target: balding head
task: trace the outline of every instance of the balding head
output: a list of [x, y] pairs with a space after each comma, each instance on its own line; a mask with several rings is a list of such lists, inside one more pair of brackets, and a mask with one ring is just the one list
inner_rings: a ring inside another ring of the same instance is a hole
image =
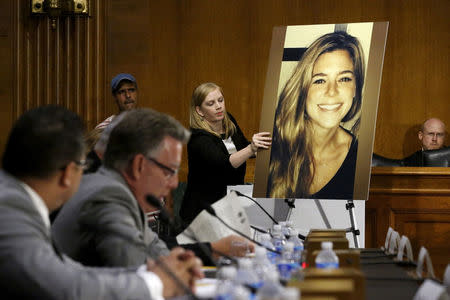
[[423, 123], [422, 127], [418, 134], [418, 137], [422, 144], [423, 150], [433, 150], [442, 148], [444, 145], [446, 134], [446, 128], [444, 123], [440, 120], [436, 118], [432, 118], [427, 120]]

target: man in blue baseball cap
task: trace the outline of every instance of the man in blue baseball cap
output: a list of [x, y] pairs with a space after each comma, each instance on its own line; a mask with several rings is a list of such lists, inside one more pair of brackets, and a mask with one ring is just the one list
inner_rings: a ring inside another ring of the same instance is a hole
[[[120, 112], [136, 108], [137, 106], [138, 91], [137, 90], [137, 84], [136, 80], [133, 75], [126, 73], [118, 73], [111, 81], [111, 91]], [[112, 115], [96, 126], [96, 128], [104, 128], [108, 126], [116, 115]]]

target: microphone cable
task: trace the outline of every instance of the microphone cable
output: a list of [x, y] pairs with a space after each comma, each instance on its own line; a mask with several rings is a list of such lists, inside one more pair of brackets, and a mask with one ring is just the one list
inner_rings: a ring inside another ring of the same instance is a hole
[[272, 221], [275, 224], [279, 224], [262, 206], [254, 199], [236, 190], [230, 190], [233, 191], [239, 196], [244, 197], [250, 200], [256, 204]]
[[[245, 197], [253, 202], [270, 218], [274, 224], [279, 224], [261, 205], [254, 199], [236, 190], [230, 190], [233, 191], [239, 196]], [[285, 199], [285, 201], [288, 205], [291, 208], [295, 208], [295, 205], [291, 202], [288, 201], [288, 199]], [[307, 239], [306, 238], [304, 235], [298, 233], [298, 237], [303, 240]], [[257, 230], [254, 226], [250, 226], [257, 231], [261, 232], [262, 231], [258, 228]]]
[[[191, 297], [196, 300], [200, 300], [184, 282], [182, 282], [180, 278], [169, 268], [165, 262], [159, 259], [155, 259], [155, 263], [160, 266], [162, 270], [174, 280], [176, 284], [180, 286], [186, 294], [187, 294]], [[171, 227], [173, 222], [172, 222], [166, 210], [162, 206], [158, 199], [151, 195], [148, 195], [146, 198], [147, 202], [151, 205], [160, 210], [160, 217], [161, 219], [165, 218]]]
[[205, 203], [204, 208], [209, 214], [210, 214], [216, 218], [223, 224], [228, 228], [234, 232], [240, 235], [250, 241], [256, 244], [261, 247], [265, 248], [267, 250], [277, 254], [281, 255], [281, 252], [269, 248], [265, 246], [259, 242], [255, 240], [254, 240], [245, 234], [235, 229], [226, 223], [223, 219], [218, 216], [217, 215], [214, 209], [209, 205], [206, 205]]
[[[186, 236], [196, 242], [198, 246], [204, 255], [208, 257], [211, 262], [213, 262], [217, 268], [217, 264], [214, 258], [212, 257], [211, 252], [213, 252], [228, 259], [237, 265], [236, 259], [222, 252], [212, 248], [212, 246], [210, 250], [203, 242], [201, 242], [196, 238], [194, 233], [193, 233], [191, 228], [188, 230], [191, 231], [190, 233], [184, 232]], [[160, 210], [160, 219], [165, 222], [173, 229], [176, 228], [172, 219], [169, 215], [166, 208], [162, 206], [158, 199], [151, 195], [147, 195], [146, 199], [149, 204]], [[189, 228], [188, 226], [186, 227], [183, 221], [183, 227]]]
[[160, 266], [163, 271], [168, 275], [169, 275], [174, 282], [182, 288], [185, 293], [191, 297], [196, 300], [200, 300], [192, 291], [187, 285], [182, 282], [180, 278], [173, 272], [172, 271], [165, 262], [159, 259], [156, 259], [155, 262], [156, 265]]

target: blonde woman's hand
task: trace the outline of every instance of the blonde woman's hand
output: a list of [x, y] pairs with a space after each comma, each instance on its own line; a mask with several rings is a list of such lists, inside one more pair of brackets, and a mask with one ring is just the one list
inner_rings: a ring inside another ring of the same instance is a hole
[[270, 132], [261, 132], [257, 133], [252, 136], [251, 149], [255, 154], [258, 150], [259, 149], [268, 149], [271, 145], [272, 137], [271, 139]]

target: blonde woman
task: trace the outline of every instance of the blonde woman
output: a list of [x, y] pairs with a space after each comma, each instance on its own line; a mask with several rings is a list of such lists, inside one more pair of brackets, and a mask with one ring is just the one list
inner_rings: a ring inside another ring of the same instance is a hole
[[263, 132], [254, 134], [251, 143], [246, 139], [234, 118], [226, 111], [225, 102], [222, 90], [219, 86], [213, 83], [203, 83], [194, 90], [191, 101], [190, 112], [190, 123], [192, 134], [188, 146], [188, 179], [187, 186], [180, 212], [183, 222], [190, 223], [205, 206], [211, 204], [225, 196], [227, 185], [243, 184], [246, 170], [246, 161], [255, 155], [260, 148], [267, 149], [271, 143], [270, 132]]
[[[267, 195], [274, 198], [352, 199], [357, 149], [356, 131], [359, 124], [364, 73], [364, 58], [362, 48], [358, 39], [344, 32], [334, 32], [322, 36], [312, 43], [303, 55], [281, 94], [276, 112], [268, 182]], [[352, 125], [350, 130], [344, 128], [343, 124], [350, 121]]]

